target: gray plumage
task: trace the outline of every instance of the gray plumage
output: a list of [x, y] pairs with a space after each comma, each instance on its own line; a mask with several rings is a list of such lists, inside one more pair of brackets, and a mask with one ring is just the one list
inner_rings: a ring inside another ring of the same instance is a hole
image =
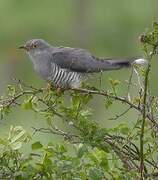
[[51, 82], [57, 87], [65, 88], [78, 87], [80, 86], [82, 81], [86, 79], [88, 73], [95, 73], [103, 71], [112, 70], [116, 70], [125, 67], [130, 67], [136, 58], [130, 60], [115, 60], [111, 59], [97, 58], [94, 56], [89, 52], [83, 49], [76, 48], [62, 47], [54, 47], [50, 45], [45, 41], [41, 39], [32, 39], [34, 40], [27, 41], [25, 45], [20, 47], [21, 48], [26, 49], [27, 52], [32, 62], [33, 62], [35, 71], [38, 72], [41, 77], [47, 81]]

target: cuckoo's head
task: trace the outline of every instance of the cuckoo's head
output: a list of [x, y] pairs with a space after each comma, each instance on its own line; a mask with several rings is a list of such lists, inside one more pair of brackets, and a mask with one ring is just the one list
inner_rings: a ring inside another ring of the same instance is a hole
[[50, 47], [50, 46], [47, 42], [42, 39], [34, 39], [27, 41], [26, 43], [18, 48], [23, 49], [25, 50], [29, 53], [31, 53], [44, 50]]

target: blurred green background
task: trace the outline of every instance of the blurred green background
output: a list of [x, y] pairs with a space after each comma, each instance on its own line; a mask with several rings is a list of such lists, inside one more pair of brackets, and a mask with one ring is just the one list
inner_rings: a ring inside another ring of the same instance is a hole
[[[39, 87], [43, 87], [45, 83], [38, 77], [34, 71], [31, 63], [25, 53], [17, 49], [19, 45], [21, 45], [27, 40], [34, 38], [41, 38], [56, 46], [68, 46], [85, 48], [95, 55], [105, 57], [130, 57], [138, 55], [143, 55], [138, 38], [141, 33], [145, 31], [145, 29], [151, 25], [152, 21], [157, 20], [158, 14], [158, 1], [154, 0], [100, 0], [98, 1], [82, 0], [5, 0], [0, 0], [0, 73], [0, 94], [2, 95], [5, 91], [6, 85], [13, 82], [13, 78], [15, 77], [28, 84]], [[106, 120], [125, 109], [125, 106], [119, 105], [118, 103], [114, 104], [110, 110], [105, 110], [104, 103], [101, 98], [95, 98], [91, 104], [94, 113], [93, 118], [100, 122], [103, 126], [111, 126], [121, 122], [134, 121], [135, 113], [130, 111], [126, 116], [116, 121]], [[40, 127], [45, 125], [43, 118], [33, 113], [17, 109], [8, 116], [8, 118], [0, 122], [1, 128], [1, 134], [4, 135], [8, 129], [10, 125], [21, 125], [30, 131], [31, 126]], [[102, 80], [102, 89], [106, 89], [110, 88], [108, 80], [110, 78], [121, 80], [123, 87], [118, 88], [121, 95], [125, 93], [126, 86], [125, 81], [130, 77], [130, 70], [124, 69], [123, 70], [104, 73]], [[157, 82], [158, 70], [157, 72], [158, 63], [155, 58], [152, 65], [152, 71], [150, 79], [150, 83], [151, 89], [154, 95], [158, 95], [158, 87]], [[99, 86], [99, 82], [98, 78], [94, 78], [91, 83]], [[40, 138], [44, 140], [53, 138], [40, 135]], [[136, 76], [133, 80], [136, 81]]]

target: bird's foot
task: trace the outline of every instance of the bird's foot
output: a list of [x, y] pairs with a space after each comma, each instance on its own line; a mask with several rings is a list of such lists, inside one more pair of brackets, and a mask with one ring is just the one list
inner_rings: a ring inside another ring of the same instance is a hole
[[56, 91], [56, 95], [59, 96], [61, 96], [64, 92], [65, 89], [61, 88], [62, 87], [57, 87]]
[[48, 82], [46, 86], [46, 89], [45, 87], [43, 91], [45, 95], [44, 98], [47, 98], [50, 94], [52, 90], [55, 94], [55, 95], [60, 96], [63, 94], [66, 89], [63, 88], [59, 86], [53, 87], [51, 82]]
[[43, 91], [44, 93], [44, 99], [45, 99], [49, 96], [52, 86], [51, 82], [48, 82], [46, 86]]
[[51, 91], [52, 86], [51, 82], [48, 82], [46, 87], [46, 91], [49, 92]]

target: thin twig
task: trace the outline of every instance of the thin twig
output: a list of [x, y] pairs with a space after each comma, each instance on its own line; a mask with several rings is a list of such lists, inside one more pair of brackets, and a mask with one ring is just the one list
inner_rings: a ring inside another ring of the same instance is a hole
[[[49, 133], [61, 136], [70, 141], [73, 143], [80, 143], [82, 142], [78, 140], [80, 140], [80, 137], [76, 135], [72, 134], [70, 134], [56, 127], [48, 128], [38, 128], [32, 127], [33, 131], [34, 129], [33, 135], [37, 133], [37, 132], [48, 133]], [[75, 139], [73, 138], [77, 138], [77, 140]]]
[[127, 90], [127, 95], [126, 96], [129, 101], [131, 101], [130, 93], [128, 92], [130, 92], [130, 88], [132, 83], [133, 71], [134, 67], [132, 65], [131, 72], [128, 83]]
[[144, 130], [145, 126], [146, 112], [146, 108], [147, 94], [148, 82], [148, 78], [150, 70], [150, 65], [149, 63], [145, 74], [144, 87], [143, 103], [143, 108], [142, 113], [143, 111], [143, 116], [141, 128], [140, 141], [140, 167], [141, 179], [143, 179], [144, 169]]
[[[76, 91], [83, 93], [98, 95], [110, 98], [126, 104], [130, 106], [132, 108], [136, 110], [142, 114], [143, 111], [141, 107], [137, 105], [134, 104], [125, 98], [123, 97], [112, 95], [106, 92], [102, 91], [93, 90], [89, 89], [75, 88], [70, 89]], [[147, 115], [146, 113], [146, 118], [148, 118], [154, 125], [156, 130], [157, 128], [158, 130], [158, 124], [149, 113]]]
[[108, 119], [111, 120], [116, 120], [125, 115], [131, 108], [132, 107], [127, 108], [126, 110], [119, 114], [114, 117]]

